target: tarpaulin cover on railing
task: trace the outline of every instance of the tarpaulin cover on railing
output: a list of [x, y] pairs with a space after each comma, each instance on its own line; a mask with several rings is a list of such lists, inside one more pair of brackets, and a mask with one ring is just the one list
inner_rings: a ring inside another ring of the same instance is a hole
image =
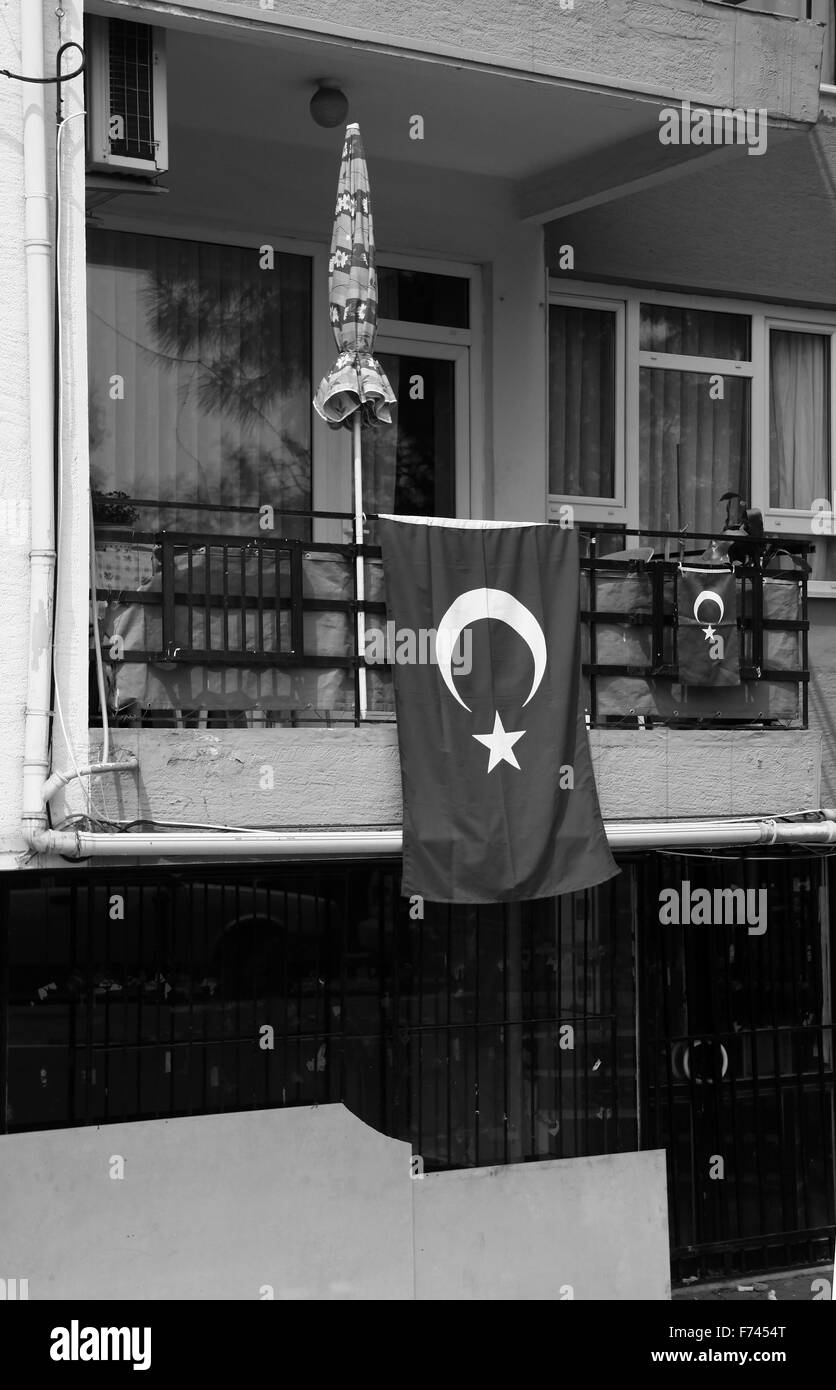
[[[307, 667], [302, 663], [287, 664], [291, 649], [288, 568], [273, 550], [242, 547], [234, 563], [222, 567], [220, 547], [211, 547], [208, 574], [206, 549], [191, 550], [191, 572], [186, 552], [175, 557], [174, 641], [168, 652], [163, 653], [163, 618], [161, 573], [157, 573], [139, 589], [146, 601], [107, 603], [103, 630], [108, 636], [121, 636], [125, 653], [159, 653], [171, 659], [112, 662], [110, 704], [118, 712], [132, 707], [168, 710], [249, 710], [354, 712], [354, 678], [350, 666]], [[302, 601], [347, 602], [353, 597], [352, 561], [340, 554], [302, 553]], [[303, 653], [311, 658], [351, 657], [354, 649], [353, 621], [347, 608], [303, 613]], [[383, 713], [392, 709], [390, 682], [383, 673], [369, 672], [369, 709]], [[241, 664], [229, 665], [193, 657], [192, 652], [240, 652]], [[380, 565], [368, 564], [368, 601], [381, 600]], [[247, 651], [275, 653], [276, 665], [247, 664]], [[260, 594], [259, 606], [241, 602]], [[371, 630], [382, 622], [369, 615], [368, 625]]]

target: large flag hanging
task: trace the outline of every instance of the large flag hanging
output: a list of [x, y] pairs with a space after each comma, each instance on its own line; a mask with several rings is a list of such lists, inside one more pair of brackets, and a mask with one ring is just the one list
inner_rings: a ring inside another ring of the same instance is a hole
[[731, 570], [681, 567], [678, 579], [677, 605], [678, 611], [677, 639], [679, 678], [682, 684], [697, 686], [727, 686], [740, 684], [736, 580]]
[[404, 894], [419, 894], [430, 901], [480, 903], [523, 900], [582, 890], [611, 878], [618, 870], [609, 850], [598, 803], [580, 694], [579, 599], [579, 553], [576, 533], [556, 526], [387, 517], [379, 521], [387, 602], [393, 637], [394, 679], [404, 805]]

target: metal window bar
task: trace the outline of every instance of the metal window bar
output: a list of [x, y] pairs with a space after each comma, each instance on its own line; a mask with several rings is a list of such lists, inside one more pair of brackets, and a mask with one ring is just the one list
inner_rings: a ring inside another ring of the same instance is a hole
[[[98, 591], [99, 599], [161, 608], [161, 650], [125, 649], [122, 660], [135, 663], [176, 662], [234, 667], [295, 666], [350, 669], [353, 683], [353, 723], [360, 725], [359, 669], [365, 655], [357, 651], [355, 618], [359, 606], [354, 558], [379, 559], [380, 547], [341, 543], [319, 543], [293, 538], [170, 531], [125, 533], [113, 527], [97, 526], [97, 540], [154, 548], [160, 572], [160, 586]], [[661, 555], [627, 562], [609, 560], [599, 543], [611, 528], [582, 527], [590, 547], [580, 564], [587, 577], [588, 606], [580, 612], [588, 633], [590, 659], [582, 669], [588, 682], [590, 723], [594, 726], [634, 718], [632, 707], [603, 709], [599, 684], [618, 676], [637, 681], [678, 683], [676, 587], [679, 560]], [[718, 692], [719, 711], [689, 719], [687, 710], [665, 715], [651, 697], [647, 724], [746, 725], [808, 726], [808, 619], [807, 569], [764, 571], [771, 540], [760, 542], [747, 539], [747, 561], [734, 567], [740, 582], [741, 680], [754, 689], [773, 683], [796, 686], [800, 713], [770, 715], [769, 710], [723, 711], [724, 693]], [[350, 571], [349, 597], [307, 597], [304, 591], [304, 558], [306, 554], [337, 557]], [[651, 661], [608, 663], [601, 662], [598, 635], [601, 625], [649, 630]], [[344, 653], [324, 656], [305, 648], [305, 616], [322, 612], [345, 613], [351, 635]], [[645, 575], [650, 590], [650, 614], [600, 608], [599, 579]], [[800, 618], [767, 618], [764, 611], [764, 579], [795, 586], [799, 595]], [[764, 665], [764, 633], [797, 633], [801, 664]], [[781, 539], [781, 548], [804, 562], [810, 543]], [[275, 644], [265, 641], [265, 612], [269, 606], [276, 629]], [[230, 565], [240, 571], [240, 594], [230, 594]], [[619, 527], [618, 536], [623, 543], [648, 533]], [[386, 615], [385, 603], [364, 600], [364, 611]], [[689, 541], [729, 540], [714, 533], [697, 533]], [[301, 517], [349, 517], [350, 513], [292, 513]], [[258, 516], [257, 507], [232, 507], [229, 511]], [[658, 537], [683, 543], [679, 533], [661, 532]], [[208, 504], [187, 504], [199, 511], [219, 512]], [[203, 583], [200, 587], [197, 559], [203, 555]], [[274, 574], [273, 595], [267, 593], [266, 578]], [[223, 633], [212, 635], [213, 612]], [[248, 575], [247, 558], [254, 562]], [[176, 638], [183, 630], [186, 642]]]

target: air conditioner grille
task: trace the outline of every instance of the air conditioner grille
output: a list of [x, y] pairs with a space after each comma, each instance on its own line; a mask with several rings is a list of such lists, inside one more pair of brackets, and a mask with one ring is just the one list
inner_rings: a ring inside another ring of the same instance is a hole
[[111, 154], [154, 161], [156, 150], [154, 138], [153, 85], [153, 47], [151, 26], [118, 20], [109, 20], [109, 111], [112, 131], [114, 117], [122, 117], [122, 138], [113, 139], [111, 134], [110, 147]]

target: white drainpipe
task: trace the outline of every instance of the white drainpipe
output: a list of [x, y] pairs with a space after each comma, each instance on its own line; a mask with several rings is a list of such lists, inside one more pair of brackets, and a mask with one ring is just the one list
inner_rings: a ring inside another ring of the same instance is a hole
[[[24, 110], [23, 129], [25, 221], [24, 238], [28, 319], [28, 340], [31, 526], [30, 575], [30, 640], [27, 697], [25, 717], [22, 814], [24, 836], [29, 844], [47, 825], [42, 789], [48, 773], [53, 620], [53, 585], [56, 559], [53, 496], [54, 456], [53, 426], [54, 412], [52, 336], [53, 253], [46, 157], [46, 95], [43, 85], [22, 84]], [[44, 75], [43, 0], [21, 0], [21, 65], [24, 72], [34, 76]]]
[[[209, 854], [225, 859], [250, 858], [327, 858], [398, 855], [403, 851], [401, 830], [291, 831], [177, 831], [106, 833], [67, 830], [40, 832], [33, 848], [74, 858], [173, 858], [196, 859]], [[836, 811], [823, 811], [824, 820], [816, 822], [782, 822], [773, 818], [628, 822], [612, 822], [605, 826], [609, 845], [615, 850], [658, 848], [706, 848], [727, 846], [770, 845], [824, 846], [836, 843]]]
[[[56, 552], [54, 505], [54, 422], [53, 333], [52, 312], [54, 283], [51, 203], [47, 175], [47, 92], [53, 88], [25, 82], [22, 86], [24, 108], [23, 131], [25, 220], [24, 241], [26, 269], [28, 336], [31, 525], [29, 625], [30, 636], [28, 681], [25, 717], [22, 805], [23, 838], [30, 848], [40, 849], [47, 825], [46, 805], [52, 794], [78, 774], [56, 772], [49, 778], [50, 703], [54, 620], [53, 601]], [[40, 0], [21, 0], [21, 66], [26, 75], [44, 76], [43, 6]], [[135, 758], [116, 763], [108, 761], [109, 745], [106, 732], [102, 762], [79, 770], [81, 776], [106, 772], [123, 773], [136, 767]]]

